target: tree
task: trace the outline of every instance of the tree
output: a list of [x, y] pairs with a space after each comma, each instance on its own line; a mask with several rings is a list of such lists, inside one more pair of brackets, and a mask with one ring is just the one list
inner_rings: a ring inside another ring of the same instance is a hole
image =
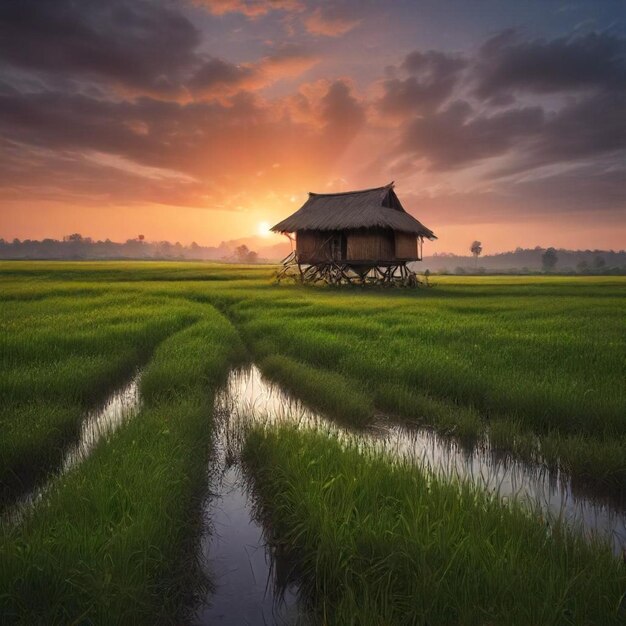
[[594, 268], [598, 270], [603, 269], [606, 265], [606, 261], [604, 257], [598, 255], [594, 257], [593, 264]]
[[554, 269], [558, 261], [556, 251], [553, 247], [549, 247], [542, 255], [542, 264], [544, 271], [548, 272]]
[[235, 248], [235, 256], [238, 262], [245, 263], [256, 263], [258, 259], [258, 253], [250, 250], [246, 245], [241, 245]]
[[235, 255], [238, 261], [244, 263], [246, 262], [249, 251], [248, 247], [245, 245], [240, 245], [235, 248]]
[[143, 242], [145, 238], [146, 237], [142, 234], [139, 234], [137, 238], [139, 240], [137, 241]]
[[481, 242], [476, 240], [471, 245], [470, 250], [475, 259], [475, 266], [477, 266], [477, 264], [478, 258], [482, 251], [482, 246]]
[[584, 273], [588, 271], [589, 267], [587, 261], [583, 259], [584, 260], [579, 261], [577, 265], [577, 268], [580, 273]]

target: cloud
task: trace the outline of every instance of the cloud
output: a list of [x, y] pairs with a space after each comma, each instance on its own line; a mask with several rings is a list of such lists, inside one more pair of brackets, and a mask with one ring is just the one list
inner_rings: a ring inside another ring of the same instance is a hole
[[516, 31], [508, 30], [488, 40], [481, 48], [475, 74], [476, 85], [475, 92], [480, 99], [491, 100], [508, 96], [521, 92], [541, 94], [590, 89], [613, 90], [626, 90], [626, 39], [606, 33], [591, 33], [584, 36], [559, 38], [548, 41], [544, 40], [521, 41]]
[[291, 44], [286, 44], [277, 48], [259, 61], [258, 65], [259, 69], [270, 77], [279, 78], [298, 76], [320, 61], [319, 56], [299, 46]]
[[[384, 93], [378, 104], [379, 111], [400, 120], [398, 143], [394, 145], [395, 154], [408, 157], [404, 164], [440, 171], [472, 167], [486, 160], [501, 157], [483, 176], [493, 179], [532, 170], [553, 163], [572, 163], [591, 160], [626, 151], [626, 41], [613, 36], [592, 34], [582, 37], [524, 41], [513, 31], [506, 31], [484, 42], [475, 58], [452, 57], [438, 52], [412, 52], [400, 66], [400, 71], [412, 73], [407, 79], [392, 77], [383, 82]], [[522, 95], [525, 106], [515, 103]], [[450, 104], [450, 98], [464, 96]]]
[[452, 93], [459, 80], [462, 71], [467, 65], [467, 61], [458, 55], [451, 55], [431, 50], [426, 52], [414, 51], [407, 55], [401, 65], [401, 70], [410, 75], [404, 79], [395, 77], [385, 80], [382, 85], [384, 93], [378, 104], [379, 110], [384, 114], [399, 117], [403, 117], [437, 109]]
[[601, 217], [602, 221], [618, 218], [626, 202], [626, 189], [623, 184], [626, 168], [615, 169], [593, 164], [587, 164], [539, 177], [526, 177], [520, 180], [507, 180], [493, 181], [482, 187], [470, 185], [441, 185], [439, 189], [425, 191], [419, 188], [402, 193], [403, 203], [408, 207], [417, 207], [419, 217], [429, 224], [469, 224], [484, 223], [505, 225], [511, 222], [525, 222], [531, 219], [564, 219], [577, 220], [583, 217], [590, 220], [597, 220]]
[[[89, 155], [96, 153], [118, 157], [99, 160], [109, 179], [111, 170], [127, 165], [124, 185], [127, 193], [138, 192], [137, 202], [151, 183], [158, 190], [168, 187], [167, 197], [171, 197], [178, 181], [177, 203], [199, 203], [204, 206], [221, 205], [235, 193], [249, 200], [263, 193], [286, 191], [291, 193], [294, 187], [307, 186], [311, 180], [323, 180], [359, 128], [363, 116], [360, 105], [347, 84], [338, 81], [329, 85], [319, 100], [308, 102], [315, 122], [293, 121], [281, 114], [282, 102], [264, 102], [243, 91], [225, 101], [177, 103], [145, 97], [130, 101], [114, 101], [57, 92], [0, 94], [0, 135], [20, 158], [14, 158], [11, 172], [22, 169], [21, 180], [35, 191], [37, 187], [50, 189], [49, 171], [55, 173], [57, 190], [64, 189], [67, 194], [78, 188], [77, 175], [94, 177], [94, 195], [101, 187], [98, 171]], [[168, 176], [145, 176], [156, 171], [168, 172]], [[230, 206], [245, 205], [246, 200], [231, 201]], [[55, 157], [58, 163], [48, 169], [47, 162]], [[270, 168], [267, 163], [281, 163], [281, 168]], [[80, 155], [91, 163], [88, 168], [80, 159]], [[34, 159], [33, 155], [44, 153], [48, 156]]]
[[200, 31], [182, 14], [164, 4], [140, 0], [112, 0], [108, 2], [93, 0], [43, 2], [36, 0], [0, 3], [0, 55], [5, 63], [50, 77], [70, 76], [74, 79], [104, 80], [112, 84], [153, 93], [168, 93], [176, 90], [183, 74], [196, 60], [195, 50], [201, 39]]
[[[431, 189], [432, 199], [443, 198], [438, 210], [463, 211], [462, 194], [477, 215], [496, 215], [501, 202], [517, 211], [566, 210], [566, 204], [623, 211], [622, 164], [626, 156], [626, 90], [624, 86], [624, 39], [605, 33], [530, 41], [508, 30], [470, 51], [415, 50], [403, 55], [387, 38], [384, 56], [397, 54], [397, 61], [385, 75], [382, 65], [355, 62], [356, 53], [337, 60], [320, 49], [344, 50], [346, 44], [305, 35], [341, 36], [367, 20], [347, 3], [311, 4], [293, 0], [204, 0], [204, 15], [187, 1], [162, 3], [149, 0], [58, 0], [54, 2], [22, 1], [0, 3], [0, 196], [13, 198], [48, 197], [76, 204], [153, 202], [234, 209], [258, 205], [258, 199], [326, 185], [332, 179], [344, 179], [350, 185], [401, 177], [416, 190]], [[225, 22], [213, 15], [243, 13], [241, 32], [221, 34]], [[297, 24], [301, 37], [275, 45], [286, 19]], [[480, 205], [481, 198], [488, 198], [494, 214]], [[353, 76], [346, 74], [353, 65], [361, 68]], [[228, 54], [236, 46], [238, 64]], [[324, 66], [306, 73], [323, 58]], [[524, 208], [524, 195], [532, 207]]]
[[353, 95], [347, 82], [343, 80], [337, 80], [330, 85], [327, 92], [321, 99], [321, 118], [332, 135], [350, 138], [359, 130], [363, 123], [365, 118], [363, 107]]
[[319, 61], [318, 57], [300, 47], [293, 45], [284, 45], [274, 50], [269, 54], [255, 62], [243, 64], [234, 64], [218, 58], [212, 58], [206, 61], [196, 72], [186, 84], [195, 95], [224, 97], [232, 95], [242, 90], [259, 90], [281, 79], [296, 77], [309, 69]]
[[84, 90], [88, 80], [106, 95], [112, 92], [117, 96], [132, 97], [143, 95], [182, 100], [197, 96], [231, 95], [242, 89], [260, 89], [280, 79], [299, 75], [317, 62], [318, 57], [298, 46], [284, 45], [271, 49], [265, 57], [247, 63], [236, 64], [200, 53], [201, 33], [183, 14], [168, 6], [143, 0], [114, 0], [104, 3], [93, 0], [85, 0], [78, 5], [68, 0], [42, 4], [33, 0], [0, 4], [0, 52], [4, 60], [20, 70], [40, 75], [45, 78], [44, 87]]
[[533, 133], [530, 129], [528, 134], [532, 139], [513, 161], [494, 170], [492, 176], [506, 176], [534, 169], [548, 164], [598, 160], [614, 154], [616, 162], [623, 162], [626, 154], [626, 94], [606, 93], [598, 93], [569, 103], [557, 111], [545, 115], [543, 124], [538, 132]]
[[360, 23], [360, 19], [344, 5], [340, 5], [332, 3], [328, 3], [315, 9], [304, 21], [305, 26], [309, 33], [331, 37], [336, 37], [345, 34], [353, 29]]
[[202, 203], [202, 199], [210, 190], [210, 184], [165, 170], [154, 170], [131, 167], [113, 166], [104, 159], [91, 158], [91, 155], [75, 151], [55, 151], [19, 144], [0, 143], [0, 197], [5, 200], [59, 202], [97, 207], [103, 204], [116, 203], [148, 202], [181, 206], [193, 206]]
[[[238, 196], [226, 202], [227, 206], [244, 206], [259, 194], [308, 186], [312, 179], [325, 180], [325, 175], [361, 126], [363, 109], [347, 83], [328, 80], [314, 99], [306, 100], [307, 116], [289, 116], [289, 95], [269, 101], [253, 95], [259, 90], [285, 78], [295, 78], [317, 63], [320, 57], [300, 45], [288, 44], [266, 47], [263, 55], [240, 65], [207, 53], [199, 30], [175, 5], [129, 0], [44, 3], [40, 12], [30, 0], [0, 5], [0, 51], [6, 51], [0, 95], [0, 140], [11, 167], [5, 166], [3, 195], [18, 190], [22, 197], [47, 193], [52, 197], [83, 198], [91, 186], [95, 198], [156, 201], [159, 194], [169, 203], [223, 206], [228, 194]], [[280, 169], [268, 167], [266, 163], [281, 163]]]
[[239, 13], [251, 18], [262, 16], [272, 11], [278, 10], [291, 12], [303, 10], [302, 3], [297, 0], [193, 0], [194, 3], [204, 7], [217, 16], [229, 13]]
[[250, 66], [233, 64], [218, 58], [212, 58], [205, 62], [191, 78], [187, 84], [194, 92], [212, 93], [216, 91], [228, 94], [233, 93], [243, 88], [252, 81], [256, 81], [258, 74], [257, 69]]
[[513, 109], [488, 115], [474, 115], [471, 106], [465, 101], [456, 101], [442, 111], [415, 119], [404, 130], [401, 147], [416, 157], [426, 159], [430, 168], [442, 170], [468, 166], [479, 160], [501, 155], [518, 146], [526, 138], [534, 136], [542, 129], [544, 122], [543, 110], [539, 107], [529, 107]]

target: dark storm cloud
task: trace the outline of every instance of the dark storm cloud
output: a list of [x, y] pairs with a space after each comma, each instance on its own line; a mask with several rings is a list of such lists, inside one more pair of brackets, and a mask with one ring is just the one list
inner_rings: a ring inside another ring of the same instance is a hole
[[384, 94], [379, 103], [379, 107], [382, 113], [401, 116], [434, 110], [442, 104], [451, 94], [459, 79], [460, 74], [467, 64], [466, 60], [459, 56], [450, 55], [431, 50], [426, 52], [414, 51], [407, 55], [401, 65], [401, 70], [410, 75], [405, 78], [391, 78], [383, 82]]
[[623, 207], [626, 203], [626, 189], [623, 183], [626, 170], [599, 172], [592, 165], [549, 176], [517, 182], [494, 181], [486, 190], [475, 191], [470, 189], [456, 190], [450, 193], [445, 192], [435, 195], [416, 193], [403, 193], [404, 206], [419, 207], [419, 216], [430, 216], [443, 224], [506, 223], [546, 217], [577, 220], [581, 216], [602, 225], [612, 221], [622, 222]]
[[626, 186], [623, 182], [626, 178], [626, 166], [619, 169], [610, 167], [600, 168], [594, 165], [578, 167], [549, 177], [535, 178], [518, 182], [507, 186], [509, 193], [519, 198], [520, 204], [525, 200], [528, 206], [549, 206], [552, 213], [567, 213], [575, 211], [611, 212], [612, 211], [623, 212], [626, 201]]
[[626, 90], [626, 40], [607, 33], [592, 33], [576, 38], [566, 37], [551, 40], [521, 41], [516, 32], [508, 30], [487, 41], [481, 48], [475, 73], [477, 97], [486, 100], [504, 97], [513, 93], [526, 92], [543, 94], [586, 89], [599, 89], [605, 91]]
[[[310, 102], [311, 119], [295, 123], [282, 114], [281, 101], [264, 101], [253, 93], [283, 78], [297, 76], [317, 62], [319, 57], [300, 45], [265, 43], [265, 53], [242, 65], [201, 52], [201, 33], [175, 4], [141, 0], [17, 1], [0, 4], [0, 49], [3, 79], [0, 85], [0, 139], [4, 156], [10, 153], [10, 183], [4, 178], [4, 196], [19, 183], [22, 195], [29, 184], [33, 196], [41, 197], [41, 189], [53, 196], [79, 194], [88, 191], [91, 176], [94, 196], [153, 201], [157, 195], [174, 204], [220, 202], [221, 192], [235, 176], [246, 181], [244, 194], [256, 189], [275, 190], [310, 170], [325, 171], [338, 157], [361, 124], [364, 112], [346, 84], [339, 82], [326, 87], [318, 100]], [[120, 182], [118, 191], [112, 190], [116, 174]]]
[[[432, 170], [443, 170], [466, 167], [485, 159], [506, 155], [509, 162], [491, 174], [498, 176], [522, 172], [547, 164], [592, 159], [626, 149], [626, 40], [609, 35], [593, 34], [584, 37], [524, 42], [512, 31], [506, 31], [484, 43], [477, 58], [470, 60], [466, 67], [461, 60], [438, 57], [435, 64], [424, 54], [409, 55], [402, 66], [418, 72], [430, 63], [429, 76], [441, 77], [432, 81], [436, 89], [393, 90], [403, 81], [387, 81], [385, 98], [381, 101], [387, 110], [409, 110], [413, 107], [412, 118], [401, 127], [400, 149], [415, 159], [424, 159]], [[477, 87], [465, 97], [474, 103], [458, 102], [446, 105], [446, 99], [453, 91], [458, 72], [465, 68], [465, 77]], [[514, 96], [537, 101], [534, 105], [516, 106]], [[561, 100], [554, 100], [548, 105], [539, 98], [557, 93]]]
[[466, 60], [459, 56], [451, 55], [431, 50], [426, 52], [421, 52], [416, 50], [408, 54], [402, 63], [402, 67], [409, 73], [413, 75], [424, 76], [430, 79], [444, 80], [454, 76], [467, 65]]
[[255, 68], [238, 65], [230, 63], [218, 58], [213, 58], [204, 63], [194, 75], [189, 82], [189, 86], [195, 90], [205, 90], [220, 87], [240, 87], [248, 81], [254, 78], [257, 72]]
[[184, 72], [197, 61], [195, 50], [201, 39], [199, 31], [188, 19], [165, 4], [143, 0], [113, 0], [105, 2], [98, 0], [6, 0], [0, 4], [0, 56], [4, 62], [17, 67], [55, 76], [69, 75], [75, 78], [101, 79], [130, 88], [166, 93], [176, 88]]
[[[527, 137], [527, 143], [512, 163], [491, 173], [498, 176], [514, 174], [552, 163], [574, 162], [581, 160], [592, 160], [626, 151], [626, 94], [600, 92], [569, 103], [556, 112], [545, 115], [544, 123], [534, 132], [530, 128]], [[617, 162], [624, 161], [623, 157], [615, 156]]]
[[552, 160], [572, 160], [618, 150], [626, 148], [626, 93], [620, 94], [609, 91], [595, 94], [565, 106], [560, 110], [549, 117], [538, 140], [534, 153]]
[[466, 166], [478, 160], [503, 154], [521, 141], [536, 134], [542, 128], [544, 121], [544, 113], [540, 107], [529, 107], [513, 109], [488, 115], [473, 116], [472, 108], [466, 101], [456, 101], [443, 110], [426, 116], [418, 117], [405, 128], [402, 147], [415, 155], [427, 158], [432, 169], [450, 169]]

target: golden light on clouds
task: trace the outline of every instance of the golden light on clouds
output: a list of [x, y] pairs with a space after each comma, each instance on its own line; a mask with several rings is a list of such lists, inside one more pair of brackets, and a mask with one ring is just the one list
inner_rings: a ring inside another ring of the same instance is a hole
[[[22, 0], [0, 5], [0, 52], [4, 62], [0, 77], [0, 238], [58, 238], [76, 231], [95, 238], [121, 240], [144, 233], [147, 239], [213, 245], [249, 237], [263, 237], [268, 245], [275, 245], [268, 228], [304, 203], [307, 192], [335, 192], [383, 185], [394, 179], [404, 207], [440, 236], [426, 251], [462, 252], [473, 239], [480, 239], [491, 252], [534, 245], [620, 249], [626, 239], [626, 143], [624, 131], [626, 35], [613, 10], [596, 10], [604, 1], [574, 3], [554, 21], [545, 20], [545, 3], [492, 3], [484, 14], [453, 10], [445, 3], [277, 0], [171, 0], [167, 3], [120, 0], [134, 19], [120, 22], [116, 3]], [[52, 27], [62, 15], [71, 18], [73, 37], [64, 38]], [[92, 56], [83, 52], [98, 48], [107, 54]]]

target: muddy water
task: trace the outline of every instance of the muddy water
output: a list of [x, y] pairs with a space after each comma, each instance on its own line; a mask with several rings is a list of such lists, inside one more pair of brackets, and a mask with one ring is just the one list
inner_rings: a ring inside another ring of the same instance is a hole
[[59, 476], [63, 475], [82, 462], [89, 456], [99, 441], [114, 432], [123, 422], [136, 414], [140, 407], [139, 383], [141, 378], [140, 370], [123, 386], [112, 393], [101, 406], [87, 413], [82, 423], [78, 441], [67, 449], [58, 471], [45, 483], [26, 493], [20, 497], [16, 503], [6, 514], [7, 519], [17, 524], [31, 508], [32, 509], [51, 488]]
[[293, 623], [304, 619], [297, 611], [297, 589], [287, 588], [282, 596], [277, 574], [281, 569], [280, 563], [273, 559], [260, 524], [255, 521], [253, 502], [239, 464], [239, 454], [248, 428], [256, 423], [270, 427], [286, 423], [309, 429], [314, 428], [336, 437], [345, 444], [414, 464], [444, 478], [457, 477], [468, 480], [506, 501], [513, 498], [523, 501], [548, 524], [561, 520], [579, 529], [587, 537], [601, 537], [609, 540], [618, 555], [626, 544], [626, 506], [622, 503], [583, 497], [574, 492], [569, 479], [538, 464], [528, 464], [494, 453], [486, 442], [470, 453], [454, 442], [427, 429], [401, 425], [382, 417], [366, 431], [350, 432], [308, 408], [275, 384], [264, 378], [255, 366], [231, 371], [225, 388], [216, 396], [217, 425], [215, 443], [217, 459], [211, 484], [212, 496], [208, 500], [205, 513], [210, 525], [202, 545], [202, 556], [215, 589], [207, 596], [206, 604], [196, 616], [196, 623], [252, 624]]

